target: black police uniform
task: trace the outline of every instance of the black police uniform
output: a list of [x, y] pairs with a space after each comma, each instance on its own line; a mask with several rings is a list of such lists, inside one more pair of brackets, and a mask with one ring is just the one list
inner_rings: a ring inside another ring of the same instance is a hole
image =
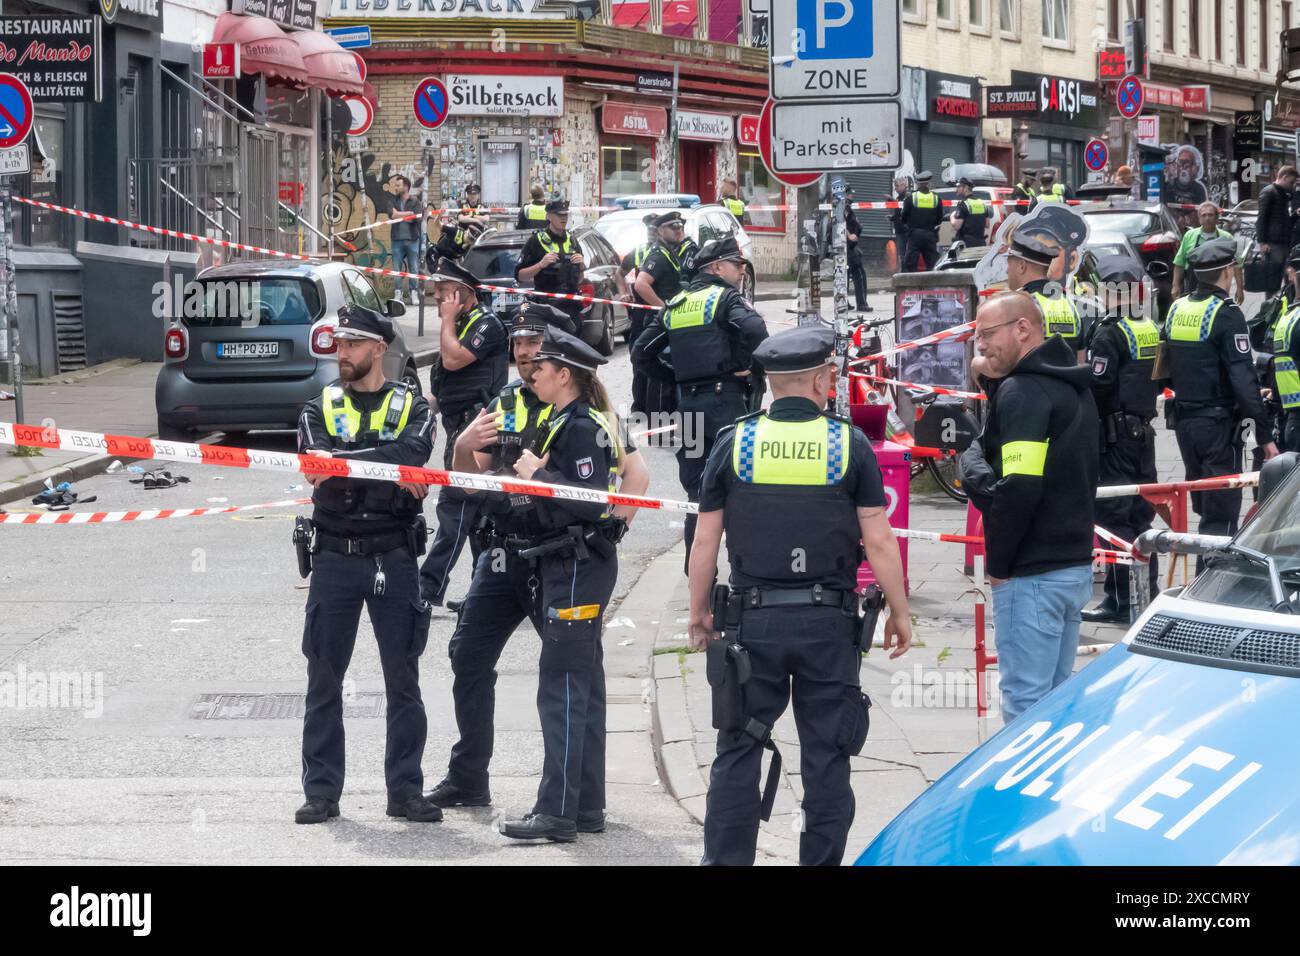
[[1015, 209], [1023, 214], [1027, 212], [1035, 199], [1037, 194], [1036, 188], [1032, 183], [1035, 178], [1031, 177], [1031, 185], [1027, 186], [1022, 182], [1017, 182], [1013, 189], [1012, 199], [1019, 201]]
[[[1120, 313], [1105, 317], [1094, 333], [1088, 357], [1092, 376], [1092, 389], [1100, 419], [1099, 485], [1152, 483], [1158, 480], [1155, 459], [1155, 432], [1150, 423], [1155, 416], [1161, 385], [1151, 377], [1160, 348], [1160, 331], [1152, 319]], [[1153, 506], [1141, 496], [1097, 499], [1094, 514], [1100, 525], [1130, 542], [1151, 527], [1155, 512]], [[1085, 621], [1128, 621], [1130, 600], [1129, 573], [1125, 566], [1108, 565], [1104, 585], [1105, 598], [1098, 609], [1083, 612]], [[1153, 595], [1158, 574], [1154, 558], [1148, 566]], [[1133, 276], [1129, 281], [1140, 281], [1141, 276]]]
[[[571, 255], [583, 253], [581, 247], [568, 229], [559, 235], [554, 234], [548, 225], [536, 231], [524, 245], [515, 271], [516, 281], [521, 270], [538, 264], [548, 252], [555, 252], [560, 259], [536, 274], [533, 280], [533, 287], [540, 292], [579, 294], [585, 268], [568, 261]], [[577, 330], [583, 303], [574, 300], [548, 299], [548, 303], [568, 314]], [[568, 202], [557, 200], [547, 204], [547, 213], [568, 212]]]
[[991, 208], [988, 201], [972, 195], [960, 201], [959, 208], [961, 225], [956, 234], [956, 239], [971, 247], [983, 246], [987, 244], [987, 226], [991, 213]]
[[[860, 238], [856, 240], [846, 240], [846, 255], [848, 270], [854, 293], [856, 311], [873, 311], [867, 301], [868, 287], [862, 252], [860, 246], [862, 227], [852, 208], [847, 208], [845, 218], [846, 231]], [[852, 203], [852, 195], [848, 194], [845, 198], [846, 203]]]
[[[543, 736], [544, 761], [534, 811], [522, 820], [502, 822], [500, 831], [513, 838], [575, 839], [579, 816], [589, 819], [603, 813], [605, 798], [606, 691], [601, 641], [602, 623], [618, 574], [617, 543], [626, 524], [612, 515], [606, 503], [549, 498], [531, 502], [541, 535], [518, 549], [521, 562], [531, 562], [526, 583], [537, 602], [535, 614], [542, 633], [537, 703]], [[541, 453], [549, 456], [548, 465], [533, 474], [534, 481], [615, 491], [621, 450], [615, 419], [577, 399], [553, 413]], [[578, 338], [551, 329], [537, 358], [594, 370], [606, 360]]]
[[[671, 349], [671, 375], [678, 388], [678, 408], [683, 420], [683, 442], [677, 453], [681, 483], [691, 501], [698, 500], [706, 459], [719, 431], [750, 410], [750, 400], [761, 400], [754, 374], [740, 378], [734, 373], [752, 370], [754, 350], [768, 335], [764, 321], [738, 290], [713, 274], [700, 272], [684, 291], [669, 301], [657, 325], [646, 329], [633, 346], [632, 362], [646, 377], [665, 380], [669, 371], [659, 360], [666, 349]], [[713, 261], [742, 258], [734, 237], [707, 242], [696, 256], [697, 268]], [[696, 524], [696, 515], [686, 515], [685, 534], [687, 567]], [[687, 428], [702, 429], [699, 448], [691, 448]]]
[[[377, 641], [385, 680], [387, 704], [386, 782], [390, 815], [408, 815], [401, 809], [414, 798], [423, 804], [421, 762], [428, 727], [418, 682], [418, 660], [428, 639], [430, 608], [420, 599], [416, 561], [424, 546], [420, 501], [391, 482], [331, 477], [314, 490], [312, 565], [302, 649], [309, 665], [302, 748], [303, 786], [306, 797], [338, 803], [344, 780], [343, 680], [352, 655], [361, 608], [366, 605]], [[423, 467], [431, 456], [435, 429], [427, 401], [401, 383], [386, 382], [380, 392], [366, 393], [335, 383], [304, 407], [298, 427], [299, 451], [324, 450], [336, 458]], [[341, 308], [337, 334], [393, 339], [391, 323], [372, 309]], [[436, 820], [441, 814], [425, 815], [419, 819]]]
[[[433, 372], [431, 389], [439, 404], [446, 441], [443, 458], [444, 468], [451, 469], [456, 438], [494, 394], [505, 385], [508, 365], [508, 345], [504, 326], [496, 315], [477, 304], [456, 319], [458, 342], [477, 356], [477, 360], [459, 370], [445, 370], [440, 362]], [[432, 604], [442, 605], [452, 571], [476, 520], [476, 499], [458, 488], [447, 486], [440, 490], [435, 508], [437, 531], [421, 570], [421, 591]], [[439, 260], [434, 281], [456, 281], [475, 286], [479, 284], [475, 276], [454, 260]], [[477, 541], [471, 541], [472, 555], [477, 558]]]
[[[723, 641], [742, 645], [752, 673], [742, 688], [742, 730], [720, 728], [708, 789], [703, 864], [748, 865], [754, 861], [762, 804], [759, 785], [764, 739], [792, 700], [800, 741], [804, 826], [800, 839], [800, 863], [806, 865], [839, 865], [855, 810], [849, 760], [865, 744], [868, 705], [861, 692], [857, 576], [862, 553], [857, 509], [887, 506], [881, 475], [867, 438], [847, 421], [829, 416], [807, 398], [787, 397], [723, 430], [708, 459], [700, 501], [700, 513], [721, 512], [730, 566], [731, 609]], [[770, 373], [814, 367], [826, 361], [834, 345], [830, 331], [816, 328], [786, 331], [765, 341], [754, 354]]]
[[[680, 292], [689, 274], [694, 255], [697, 250], [694, 242], [688, 238], [684, 238], [675, 248], [662, 240], [655, 243], [640, 269], [651, 276], [655, 294], [666, 303]], [[684, 218], [679, 212], [673, 211], [660, 216], [656, 223], [657, 228], [676, 222], [684, 222]], [[648, 325], [653, 320], [648, 317], [644, 324]]]
[[[1243, 444], [1239, 424], [1244, 420], [1254, 420], [1260, 445], [1272, 441], [1271, 429], [1262, 401], [1245, 317], [1224, 289], [1202, 280], [1203, 275], [1215, 276], [1235, 260], [1235, 246], [1230, 240], [1217, 240], [1204, 244], [1189, 255], [1189, 263], [1198, 275], [1197, 291], [1174, 302], [1166, 318], [1164, 336], [1169, 346], [1175, 429], [1188, 480], [1216, 477], [1241, 472]], [[1191, 494], [1193, 510], [1200, 516], [1199, 531], [1210, 536], [1236, 533], [1243, 495], [1240, 488]]]
[[[1280, 411], [1279, 431], [1280, 435], [1279, 448], [1283, 451], [1300, 451], [1300, 305], [1291, 305], [1291, 301], [1297, 299], [1296, 291], [1288, 287], [1282, 298], [1281, 311], [1269, 333], [1272, 340], [1274, 389], [1275, 399]], [[1288, 264], [1294, 269], [1300, 270], [1300, 245], [1296, 245], [1288, 255]]]
[[[944, 216], [943, 200], [931, 191], [922, 192], [918, 190], [907, 195], [900, 212], [900, 220], [907, 231], [907, 249], [904, 271], [911, 272], [918, 271], [919, 261], [923, 256], [927, 269], [933, 269], [939, 258], [937, 246], [938, 231]], [[918, 177], [918, 183], [927, 187], [932, 177], [923, 173]]]

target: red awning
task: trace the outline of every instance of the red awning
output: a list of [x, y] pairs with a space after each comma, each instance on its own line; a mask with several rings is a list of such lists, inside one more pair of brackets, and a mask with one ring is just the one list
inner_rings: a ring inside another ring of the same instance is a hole
[[353, 94], [362, 95], [365, 90], [355, 56], [340, 46], [335, 40], [323, 33], [312, 31], [297, 31], [288, 35], [300, 51], [307, 70], [309, 85], [336, 95]]
[[241, 67], [244, 72], [261, 73], [297, 86], [306, 86], [309, 82], [308, 70], [298, 45], [268, 18], [222, 12], [214, 29], [213, 42], [238, 42], [240, 46]]

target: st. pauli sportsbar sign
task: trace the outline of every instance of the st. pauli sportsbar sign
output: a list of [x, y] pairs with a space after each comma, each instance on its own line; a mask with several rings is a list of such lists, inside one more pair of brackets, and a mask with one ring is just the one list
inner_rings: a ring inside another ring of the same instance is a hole
[[0, 71], [16, 75], [26, 84], [35, 102], [99, 102], [102, 98], [101, 58], [102, 54], [100, 18], [96, 17], [33, 16], [29, 17], [0, 17]]

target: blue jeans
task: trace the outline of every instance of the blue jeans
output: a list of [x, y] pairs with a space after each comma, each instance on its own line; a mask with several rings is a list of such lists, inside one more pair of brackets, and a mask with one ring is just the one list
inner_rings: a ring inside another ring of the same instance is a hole
[[1071, 676], [1078, 646], [1082, 607], [1091, 599], [1093, 588], [1091, 565], [1082, 565], [1031, 576], [1017, 577], [993, 586], [995, 637], [999, 669], [1001, 708], [1004, 723], [1009, 723]]
[[[391, 240], [394, 270], [412, 273], [417, 273], [421, 271], [422, 262], [419, 250], [420, 243], [418, 239], [402, 240]], [[403, 281], [407, 281], [407, 287], [410, 292], [416, 292], [419, 283], [414, 279], [403, 280], [398, 278], [395, 282], [394, 292], [397, 297], [402, 298], [401, 287]]]

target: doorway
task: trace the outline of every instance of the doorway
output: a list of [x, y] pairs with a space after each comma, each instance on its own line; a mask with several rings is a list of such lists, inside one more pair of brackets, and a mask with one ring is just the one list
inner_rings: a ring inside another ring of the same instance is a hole
[[522, 202], [524, 189], [523, 172], [523, 159], [527, 141], [512, 139], [489, 139], [481, 142], [480, 157], [480, 181], [483, 203], [490, 207], [512, 207]]
[[680, 146], [679, 182], [681, 192], [698, 194], [703, 202], [713, 202], [717, 195], [716, 180], [716, 147], [714, 143], [686, 140], [682, 140]]

